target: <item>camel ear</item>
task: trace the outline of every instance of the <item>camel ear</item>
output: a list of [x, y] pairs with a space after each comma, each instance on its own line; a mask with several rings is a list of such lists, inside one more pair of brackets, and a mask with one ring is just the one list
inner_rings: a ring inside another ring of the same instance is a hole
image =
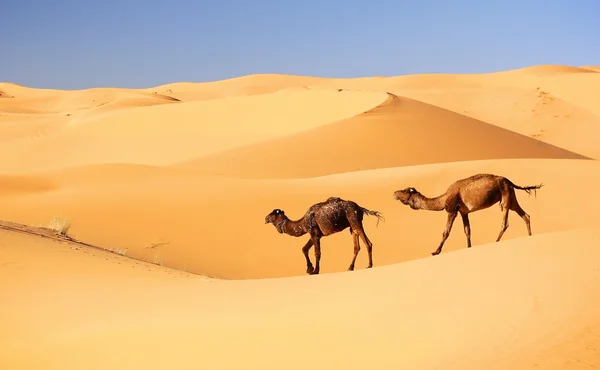
[[416, 190], [415, 189], [411, 187], [410, 189], [409, 187], [409, 193], [414, 193]]

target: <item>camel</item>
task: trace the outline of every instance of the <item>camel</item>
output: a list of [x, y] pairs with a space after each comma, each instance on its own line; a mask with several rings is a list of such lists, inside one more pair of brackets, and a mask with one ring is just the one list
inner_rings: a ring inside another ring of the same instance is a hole
[[[275, 209], [265, 217], [265, 224], [272, 223], [280, 234], [285, 234], [296, 237], [302, 236], [308, 233], [310, 238], [302, 249], [307, 265], [306, 274], [319, 274], [320, 268], [321, 248], [320, 241], [322, 237], [337, 233], [349, 227], [349, 231], [353, 235], [354, 245], [354, 255], [347, 271], [353, 271], [356, 259], [360, 250], [359, 237], [363, 240], [367, 248], [369, 261], [367, 269], [373, 267], [372, 248], [372, 243], [367, 236], [361, 223], [365, 214], [377, 217], [377, 226], [383, 218], [380, 212], [367, 210], [354, 202], [336, 197], [329, 197], [326, 201], [317, 203], [311, 206], [301, 219], [293, 221], [289, 219], [281, 209]], [[314, 268], [308, 254], [314, 244], [315, 263]]]
[[394, 191], [394, 198], [415, 210], [446, 211], [448, 215], [446, 227], [439, 247], [431, 254], [435, 256], [441, 252], [444, 244], [449, 235], [457, 214], [461, 214], [462, 220], [467, 241], [467, 248], [471, 248], [471, 229], [468, 214], [474, 212], [488, 208], [498, 202], [503, 213], [500, 232], [495, 242], [499, 242], [508, 227], [508, 216], [509, 210], [516, 212], [525, 222], [529, 236], [532, 235], [529, 215], [522, 209], [517, 200], [514, 189], [522, 190], [530, 194], [532, 190], [540, 189], [543, 185], [521, 187], [516, 185], [506, 178], [498, 175], [482, 173], [474, 175], [467, 178], [457, 180], [448, 187], [445, 193], [434, 198], [429, 198], [423, 195], [412, 186], [401, 190]]

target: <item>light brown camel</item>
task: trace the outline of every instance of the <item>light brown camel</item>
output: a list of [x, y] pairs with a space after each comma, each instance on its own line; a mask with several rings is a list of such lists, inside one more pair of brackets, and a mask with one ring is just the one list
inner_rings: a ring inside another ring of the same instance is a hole
[[446, 211], [448, 215], [446, 227], [440, 244], [436, 251], [430, 254], [435, 255], [441, 253], [444, 244], [449, 235], [457, 214], [461, 214], [464, 230], [467, 240], [467, 247], [471, 248], [469, 213], [488, 208], [498, 202], [503, 213], [501, 229], [496, 241], [499, 241], [508, 227], [508, 216], [509, 210], [516, 212], [525, 222], [529, 236], [531, 236], [530, 216], [522, 209], [517, 200], [514, 189], [525, 190], [529, 195], [532, 190], [540, 189], [543, 185], [521, 187], [514, 184], [505, 177], [489, 174], [477, 174], [466, 178], [458, 180], [450, 185], [445, 193], [435, 198], [429, 198], [424, 196], [414, 188], [410, 187], [394, 192], [394, 198], [416, 210]]
[[[369, 210], [358, 205], [354, 202], [336, 197], [330, 197], [326, 201], [313, 204], [301, 219], [294, 221], [289, 219], [281, 209], [275, 209], [265, 217], [265, 224], [272, 223], [278, 232], [297, 237], [309, 234], [310, 238], [302, 249], [306, 261], [308, 274], [318, 274], [320, 270], [321, 247], [320, 242], [321, 238], [341, 231], [348, 227], [354, 239], [354, 255], [348, 271], [352, 271], [358, 254], [360, 250], [359, 236], [367, 246], [369, 262], [367, 269], [373, 267], [372, 250], [372, 244], [365, 232], [362, 223], [364, 214], [376, 216], [379, 222], [384, 217], [378, 212]], [[308, 254], [314, 244], [315, 263], [314, 268]]]

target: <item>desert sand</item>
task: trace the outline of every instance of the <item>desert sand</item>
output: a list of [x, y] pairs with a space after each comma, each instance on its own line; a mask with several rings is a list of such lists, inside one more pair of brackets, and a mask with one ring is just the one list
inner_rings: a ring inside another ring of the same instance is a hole
[[[600, 212], [600, 199], [594, 194], [600, 187], [600, 108], [595, 91], [600, 87], [600, 67], [543, 65], [485, 74], [432, 74], [342, 79], [279, 75], [254, 75], [206, 83], [181, 82], [141, 89], [105, 88], [72, 91], [30, 88], [9, 82], [0, 83], [0, 213], [0, 369], [347, 369], [590, 369], [600, 367]], [[502, 221], [499, 205], [470, 214], [473, 247], [468, 249], [461, 222], [458, 218], [441, 254], [433, 257], [446, 223], [446, 213], [411, 209], [392, 198], [393, 191], [411, 186], [430, 197], [442, 194], [453, 181], [478, 173], [502, 174], [520, 186], [545, 184], [535, 195], [517, 191], [519, 203], [531, 217], [533, 236], [528, 236], [524, 222], [514, 213], [509, 214], [509, 227], [500, 242], [495, 242]], [[384, 214], [385, 222], [366, 216], [363, 225], [373, 245], [374, 268], [368, 270], [364, 244], [353, 271], [346, 271], [353, 254], [352, 236], [347, 230], [322, 239], [321, 274], [308, 276], [301, 249], [308, 238], [282, 235], [263, 220], [275, 208], [283, 209], [291, 219], [299, 219], [310, 206], [335, 195]]]

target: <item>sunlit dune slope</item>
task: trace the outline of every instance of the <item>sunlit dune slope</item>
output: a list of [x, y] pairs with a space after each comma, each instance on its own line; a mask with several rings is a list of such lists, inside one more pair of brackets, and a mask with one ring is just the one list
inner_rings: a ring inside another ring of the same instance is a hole
[[[25, 296], [26, 292], [19, 293], [23, 285], [34, 284], [39, 288], [43, 289], [39, 284], [48, 279], [55, 279], [54, 284], [62, 280], [68, 281], [75, 275], [91, 279], [100, 277], [104, 283], [109, 282], [127, 284], [128, 279], [139, 279], [159, 281], [171, 278], [189, 278], [210, 280], [209, 278], [192, 274], [158, 265], [128, 258], [120, 249], [104, 250], [46, 238], [8, 230], [2, 228], [3, 222], [0, 222], [0, 267], [0, 289], [4, 292], [10, 291], [18, 295]], [[65, 268], [55, 268], [61, 265]]]
[[303, 87], [320, 84], [329, 80], [328, 78], [275, 74], [252, 74], [233, 78], [209, 82], [200, 83], [180, 82], [172, 83], [144, 89], [145, 92], [156, 93], [172, 96], [184, 101], [194, 101], [216, 99], [228, 97], [247, 96], [273, 93], [283, 89]]
[[[143, 278], [144, 270], [134, 273], [113, 265], [117, 262], [86, 259], [85, 266], [72, 258], [74, 251], [66, 251], [63, 258], [58, 257], [55, 249], [18, 238], [9, 253], [17, 253], [2, 272], [3, 298], [12, 304], [0, 306], [0, 320], [6, 334], [0, 338], [0, 367], [6, 368], [62, 370], [77, 369], [176, 369], [218, 368], [305, 369], [307, 362], [290, 360], [305, 357], [308, 344], [317, 369], [381, 369], [400, 368], [423, 369], [483, 369], [502, 370], [515, 368], [572, 369], [593, 368], [598, 362], [598, 354], [593, 344], [600, 340], [600, 319], [598, 312], [600, 273], [598, 269], [600, 234], [596, 228], [553, 233], [499, 243], [392, 266], [341, 274], [239, 282]], [[34, 270], [26, 257], [38, 252], [50, 260]], [[90, 272], [102, 270], [110, 263], [109, 274]], [[17, 272], [24, 268], [38, 279]]]
[[356, 115], [381, 103], [386, 97], [385, 93], [371, 92], [351, 92], [332, 90], [287, 89], [270, 94], [196, 102], [165, 104], [135, 109], [105, 110], [96, 114], [90, 110], [84, 117], [72, 121], [62, 129], [34, 140], [25, 139], [8, 143], [0, 148], [0, 155], [18, 157], [18, 162], [0, 162], [0, 172], [24, 172], [55, 169], [70, 166], [112, 162], [163, 165], [190, 159], [202, 155], [310, 129]]
[[329, 174], [379, 168], [458, 161], [506, 158], [586, 158], [580, 155], [492, 125], [417, 101], [390, 94], [388, 100], [380, 106], [354, 117], [293, 135], [206, 156], [179, 164], [178, 167], [227, 176], [257, 178], [287, 178], [321, 176]]
[[[174, 98], [157, 95], [143, 95], [113, 89], [101, 94], [102, 88], [82, 91], [70, 92], [61, 92], [42, 98], [17, 98], [0, 101], [0, 141], [6, 142], [17, 139], [21, 140], [34, 147], [39, 143], [38, 139], [44, 138], [58, 134], [63, 134], [68, 127], [82, 122], [91, 117], [96, 120], [120, 109], [129, 109], [178, 102]], [[7, 151], [14, 151], [15, 147], [9, 147]], [[35, 141], [27, 143], [31, 139]], [[21, 143], [17, 143], [17, 149]]]
[[[77, 239], [96, 245], [127, 250], [127, 255], [147, 261], [158, 261], [167, 266], [215, 277], [235, 279], [304, 275], [306, 267], [301, 249], [309, 236], [296, 238], [278, 233], [273, 226], [264, 224], [264, 217], [275, 208], [283, 209], [291, 219], [299, 219], [310, 205], [334, 196], [350, 199], [369, 209], [381, 211], [387, 220], [376, 227], [376, 218], [366, 217], [364, 223], [367, 232], [374, 245], [374, 263], [378, 266], [429, 256], [439, 243], [446, 221], [445, 212], [415, 211], [393, 200], [393, 190], [413, 186], [429, 197], [441, 195], [452, 181], [481, 172], [489, 172], [507, 176], [519, 186], [545, 184], [536, 196], [517, 191], [519, 202], [531, 216], [534, 235], [596, 224], [599, 220], [595, 211], [600, 205], [596, 197], [586, 197], [586, 208], [581, 208], [581, 202], [563, 202], [565, 191], [591, 195], [599, 185], [600, 167], [596, 161], [548, 159], [503, 159], [447, 163], [356, 172], [307, 179], [273, 180], [266, 179], [250, 180], [202, 176], [192, 171], [137, 165], [113, 165], [87, 166], [54, 172], [29, 179], [40, 190], [25, 193], [7, 189], [1, 198], [0, 218], [30, 225], [46, 224], [55, 216], [67, 217], [72, 223], [70, 234]], [[352, 256], [352, 237], [345, 231], [323, 239], [322, 273], [346, 271]], [[494, 206], [471, 216], [473, 248], [496, 239], [501, 225], [500, 207]], [[443, 251], [463, 249], [467, 246], [461, 223], [458, 219]], [[525, 225], [514, 213], [509, 216], [510, 226], [502, 239], [527, 237]], [[358, 258], [357, 269], [365, 268], [367, 259], [364, 247]], [[25, 178], [12, 179], [19, 188]], [[56, 188], [41, 188], [49, 184]]]
[[19, 93], [27, 91], [35, 93], [37, 90], [38, 94], [41, 91], [55, 91], [57, 90], [35, 89], [31, 89], [21, 85], [15, 83], [7, 82], [0, 82], [0, 91], [2, 91], [4, 95], [9, 96], [9, 97]]
[[572, 104], [541, 88], [488, 87], [484, 89], [456, 89], [445, 91], [417, 90], [403, 91], [406, 96], [462, 114], [536, 139], [594, 159], [600, 159], [600, 148], [597, 144], [597, 139], [600, 135], [600, 115], [593, 114], [591, 111], [576, 104]]
[[483, 77], [488, 86], [496, 86], [510, 87], [524, 89], [537, 93], [541, 92], [545, 94], [547, 98], [551, 97], [555, 99], [560, 99], [578, 108], [582, 108], [596, 115], [600, 115], [600, 107], [597, 103], [594, 92], [600, 87], [600, 73], [587, 69], [564, 66], [557, 66], [553, 67], [543, 66], [536, 66], [519, 70], [512, 70], [493, 73]]
[[[18, 116], [10, 115], [4, 115], [0, 114], [0, 152], [5, 145], [4, 153], [11, 158], [12, 166], [19, 166], [20, 162], [14, 160], [20, 158], [8, 155], [15, 153], [8, 148], [17, 141], [26, 141], [35, 140], [60, 132], [69, 123], [69, 117], [62, 117], [54, 115], [37, 115], [34, 117], [23, 115]], [[24, 169], [28, 172], [32, 169]], [[4, 161], [6, 164], [10, 161]]]
[[101, 107], [108, 104], [114, 104], [124, 100], [135, 100], [149, 102], [156, 104], [177, 101], [174, 98], [162, 95], [142, 93], [134, 90], [111, 88], [95, 88], [91, 89], [69, 92], [63, 92], [63, 96], [58, 95], [56, 100], [49, 108], [53, 110], [61, 112], [81, 110]]
[[51, 113], [68, 114], [75, 114], [80, 111], [101, 107], [107, 104], [116, 103], [122, 100], [136, 100], [141, 101], [146, 105], [159, 104], [178, 100], [172, 97], [134, 89], [114, 88], [94, 88], [82, 90], [70, 90], [36, 89], [13, 84], [0, 84], [0, 88], [6, 95], [14, 98], [0, 101], [0, 113], [25, 114], [47, 114]]
[[519, 72], [531, 74], [536, 75], [551, 75], [562, 74], [585, 73], [596, 73], [596, 72], [586, 67], [578, 67], [562, 65], [555, 65], [550, 64], [546, 65], [536, 65], [522, 68], [514, 69], [507, 72]]

